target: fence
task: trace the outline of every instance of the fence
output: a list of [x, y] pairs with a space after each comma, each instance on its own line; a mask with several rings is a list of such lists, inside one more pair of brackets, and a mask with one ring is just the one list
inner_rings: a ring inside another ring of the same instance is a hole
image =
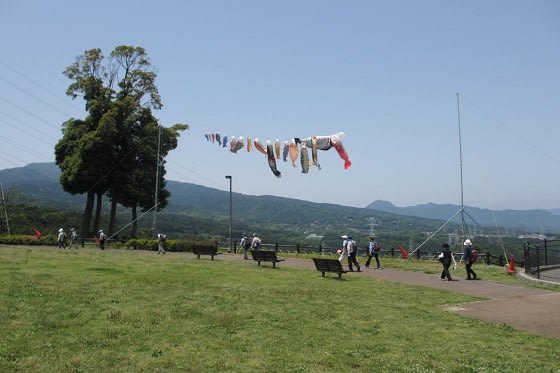
[[560, 282], [560, 240], [541, 240], [543, 241], [529, 242], [529, 241], [524, 244], [525, 273], [537, 278], [555, 282]]
[[[329, 247], [321, 245], [315, 246], [296, 244], [284, 244], [275, 243], [271, 244], [263, 244], [261, 247], [276, 251], [277, 253], [288, 252], [286, 253], [305, 254], [334, 255], [338, 256], [335, 251], [341, 247]], [[496, 256], [488, 252], [486, 253], [479, 253], [479, 262], [483, 262], [488, 265], [494, 265], [505, 266], [508, 260], [501, 255]], [[419, 250], [414, 252], [413, 257], [422, 260], [431, 260], [436, 259], [440, 252], [425, 251]], [[399, 248], [392, 247], [392, 248], [386, 250], [384, 249], [378, 254], [382, 257], [402, 257]], [[358, 248], [358, 255], [366, 256], [367, 249], [363, 248]], [[463, 254], [462, 252], [453, 254], [456, 260], [460, 261]], [[234, 242], [234, 252], [242, 251], [237, 242]], [[516, 261], [517, 265], [523, 265], [523, 263]]]

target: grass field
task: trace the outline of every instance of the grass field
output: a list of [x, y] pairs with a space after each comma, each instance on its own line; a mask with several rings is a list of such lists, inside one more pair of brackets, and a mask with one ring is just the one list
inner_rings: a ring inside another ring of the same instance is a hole
[[522, 332], [505, 325], [496, 325], [445, 312], [438, 306], [473, 301], [474, 297], [413, 286], [408, 286], [356, 276], [347, 276], [344, 282], [331, 277], [323, 278], [315, 271], [282, 266], [275, 270], [268, 266], [257, 267], [253, 262], [197, 259], [188, 253], [162, 256], [145, 252], [82, 250], [75, 252], [50, 248], [24, 248], [0, 247], [0, 371], [51, 372], [165, 371], [190, 372], [234, 371], [247, 372], [388, 372], [559, 372], [560, 340]]

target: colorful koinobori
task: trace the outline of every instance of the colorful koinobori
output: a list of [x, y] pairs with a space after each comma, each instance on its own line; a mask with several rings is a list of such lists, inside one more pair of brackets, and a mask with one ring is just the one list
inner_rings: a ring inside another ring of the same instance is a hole
[[[309, 173], [309, 166], [316, 166], [320, 171], [321, 167], [318, 161], [318, 150], [326, 151], [334, 147], [338, 154], [344, 161], [344, 168], [349, 169], [352, 164], [346, 151], [342, 143], [342, 139], [345, 135], [342, 131], [329, 136], [312, 136], [308, 138], [293, 138], [282, 143], [279, 139], [275, 140], [274, 144], [270, 140], [263, 145], [257, 137], [253, 140], [248, 135], [245, 142], [244, 136], [232, 136], [222, 135], [215, 133], [205, 133], [205, 137], [208, 142], [216, 143], [223, 148], [228, 148], [233, 154], [244, 148], [249, 152], [254, 148], [265, 155], [270, 168], [275, 176], [281, 177], [281, 172], [277, 170], [277, 165], [276, 161], [282, 159], [283, 162], [288, 162], [288, 156], [293, 167], [297, 167], [296, 162], [299, 157], [301, 166], [301, 173]], [[309, 149], [311, 149], [311, 159], [309, 156]]]

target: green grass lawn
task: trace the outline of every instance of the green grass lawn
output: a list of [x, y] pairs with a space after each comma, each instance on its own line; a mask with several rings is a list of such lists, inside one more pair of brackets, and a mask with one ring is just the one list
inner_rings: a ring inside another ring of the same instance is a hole
[[74, 251], [45, 248], [20, 248], [0, 247], [0, 371], [51, 372], [161, 371], [324, 372], [368, 371], [419, 372], [557, 372], [560, 359], [560, 340], [516, 330], [508, 326], [491, 324], [443, 311], [440, 306], [471, 301], [475, 298], [459, 294], [391, 283], [358, 276], [345, 276], [345, 281], [336, 281], [335, 276], [323, 278], [315, 271], [279, 266], [278, 270], [250, 262], [200, 259], [188, 254], [160, 256], [154, 253], [87, 250]]

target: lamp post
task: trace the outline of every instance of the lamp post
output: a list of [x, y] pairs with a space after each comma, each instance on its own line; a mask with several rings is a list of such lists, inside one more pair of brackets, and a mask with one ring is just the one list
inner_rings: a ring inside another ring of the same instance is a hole
[[232, 252], [233, 250], [232, 229], [232, 176], [230, 175], [226, 175], [225, 178], [230, 180], [229, 181], [229, 248], [228, 252]]

